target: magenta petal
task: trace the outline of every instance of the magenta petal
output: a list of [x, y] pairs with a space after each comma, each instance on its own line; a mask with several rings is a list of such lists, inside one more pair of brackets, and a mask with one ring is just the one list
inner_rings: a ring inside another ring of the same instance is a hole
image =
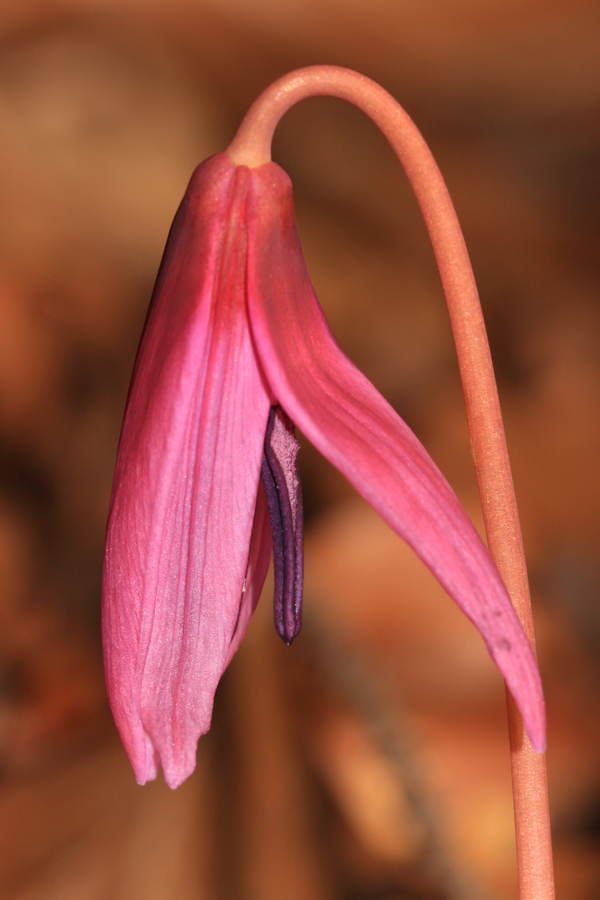
[[195, 173], [173, 225], [137, 359], [120, 442], [109, 518], [103, 586], [103, 637], [109, 699], [124, 744], [140, 784], [154, 777], [160, 761], [169, 786], [176, 787], [194, 770], [197, 738], [209, 728], [215, 689], [226, 664], [239, 615], [256, 503], [265, 430], [271, 399], [251, 341], [245, 301], [246, 233], [244, 218], [248, 170], [235, 168], [225, 155], [209, 159]]
[[286, 174], [273, 163], [252, 170], [247, 210], [248, 232], [248, 301], [252, 333], [263, 369], [275, 396], [292, 420], [322, 454], [338, 468], [399, 536], [406, 540], [481, 633], [520, 710], [532, 744], [539, 752], [545, 747], [545, 711], [540, 677], [534, 656], [492, 558], [452, 490], [421, 444], [392, 408], [336, 345], [309, 280], [294, 219], [291, 184]]
[[256, 509], [250, 545], [250, 551], [243, 595], [236, 626], [226, 662], [226, 667], [238, 649], [250, 620], [257, 606], [268, 571], [272, 553], [271, 526], [267, 501], [262, 483], [259, 481]]

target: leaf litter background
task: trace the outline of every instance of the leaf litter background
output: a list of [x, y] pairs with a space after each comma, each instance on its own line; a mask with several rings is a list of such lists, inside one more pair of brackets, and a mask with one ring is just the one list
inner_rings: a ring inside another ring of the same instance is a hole
[[[467, 239], [482, 296], [499, 382], [532, 582], [539, 649], [549, 714], [549, 772], [559, 898], [595, 900], [600, 897], [600, 570], [599, 543], [600, 257], [600, 7], [597, 2], [506, 2], [359, 0], [119, 0], [7, 0], [0, 9], [0, 892], [5, 900], [171, 900], [310, 900], [508, 900], [516, 895], [509, 768], [502, 684], [475, 633], [412, 555], [305, 441], [300, 455], [307, 516], [305, 629], [290, 651], [278, 643], [270, 622], [268, 589], [245, 642], [217, 694], [213, 731], [200, 744], [197, 773], [175, 794], [159, 782], [137, 788], [106, 708], [99, 643], [100, 576], [105, 519], [119, 428], [135, 349], [170, 220], [196, 163], [226, 146], [249, 103], [272, 79], [300, 65], [326, 61], [356, 68], [379, 81], [403, 103], [428, 139], [450, 187]], [[480, 515], [453, 349], [433, 260], [417, 208], [393, 155], [368, 120], [340, 102], [321, 99], [304, 103], [286, 116], [275, 137], [275, 158], [293, 177], [299, 225], [313, 281], [338, 340], [420, 436], [479, 525]]]

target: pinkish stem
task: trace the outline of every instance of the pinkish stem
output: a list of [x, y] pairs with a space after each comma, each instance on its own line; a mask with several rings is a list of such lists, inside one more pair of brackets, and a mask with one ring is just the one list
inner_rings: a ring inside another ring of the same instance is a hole
[[[489, 547], [510, 594], [514, 606], [534, 651], [535, 641], [527, 575], [518, 514], [500, 407], [487, 336], [472, 268], [457, 217], [443, 179], [425, 141], [410, 118], [391, 95], [373, 81], [353, 71], [333, 66], [316, 66], [295, 71], [272, 84], [251, 106], [227, 152], [235, 163], [255, 167], [270, 161], [273, 131], [283, 114], [295, 103], [312, 95], [330, 95], [349, 101], [365, 112], [384, 133], [403, 165], [423, 213], [437, 262], [449, 312], [464, 392], [470, 434]], [[512, 697], [507, 693], [520, 900], [554, 900], [554, 887], [545, 758], [532, 749]]]

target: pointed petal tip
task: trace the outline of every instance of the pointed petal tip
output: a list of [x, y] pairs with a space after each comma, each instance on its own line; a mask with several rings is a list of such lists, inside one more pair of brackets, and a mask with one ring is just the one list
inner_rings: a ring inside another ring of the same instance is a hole
[[547, 743], [546, 736], [546, 724], [545, 715], [539, 716], [534, 714], [537, 721], [532, 722], [524, 718], [524, 727], [532, 747], [537, 754], [545, 754]]
[[196, 766], [196, 751], [200, 734], [192, 740], [188, 738], [186, 745], [177, 757], [171, 752], [161, 752], [148, 733], [144, 731], [143, 738], [143, 745], [132, 746], [131, 741], [122, 738], [137, 784], [142, 786], [157, 779], [159, 771], [162, 769], [164, 780], [168, 787], [174, 790], [180, 786], [193, 772]]
[[543, 754], [546, 749], [546, 723], [545, 706], [543, 697], [538, 701], [534, 700], [529, 702], [525, 701], [518, 704], [519, 710], [523, 720], [523, 725], [532, 747], [539, 754]]
[[177, 771], [163, 772], [165, 781], [168, 787], [172, 790], [174, 790], [181, 786], [193, 772], [195, 770], [196, 764], [195, 759], [192, 767], [184, 770], [178, 769]]
[[545, 753], [547, 744], [547, 728], [545, 706], [543, 694], [539, 702], [534, 710], [527, 710], [527, 715], [524, 719], [525, 728], [531, 744], [534, 750], [539, 754]]
[[540, 754], [544, 753], [546, 749], [546, 710], [542, 684], [535, 656], [527, 644], [528, 653], [522, 651], [522, 656], [518, 667], [512, 665], [512, 661], [494, 659], [504, 677], [509, 690], [523, 720], [523, 725], [533, 749]]
[[514, 613], [513, 623], [505, 622], [511, 628], [503, 631], [503, 635], [491, 644], [486, 641], [491, 656], [501, 673], [523, 720], [523, 725], [533, 749], [538, 753], [544, 753], [546, 749], [546, 710], [542, 683], [536, 657]]
[[174, 761], [161, 760], [155, 761], [154, 756], [147, 765], [141, 767], [132, 760], [130, 760], [134, 771], [134, 775], [137, 783], [141, 786], [157, 779], [159, 768], [162, 767], [163, 775], [165, 782], [170, 789], [174, 790], [181, 786], [186, 779], [194, 772], [196, 765], [196, 754], [194, 752], [178, 763]]
[[156, 780], [156, 773], [153, 775], [144, 773], [140, 775], [136, 773], [134, 768], [134, 774], [136, 782], [139, 786], [143, 786], [148, 783], [152, 781]]
[[135, 779], [138, 785], [142, 786], [147, 783], [156, 780], [159, 768], [159, 760], [157, 752], [152, 741], [148, 735], [144, 732], [143, 737], [140, 741], [133, 744], [129, 739], [130, 735], [121, 733], [121, 737], [134, 773]]

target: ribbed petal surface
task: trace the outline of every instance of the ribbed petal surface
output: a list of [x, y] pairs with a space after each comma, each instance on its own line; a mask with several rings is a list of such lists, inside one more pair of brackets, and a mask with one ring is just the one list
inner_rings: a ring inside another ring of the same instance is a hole
[[409, 428], [337, 346], [309, 281], [294, 218], [291, 184], [286, 174], [273, 163], [252, 170], [247, 212], [248, 226], [248, 304], [253, 337], [264, 372], [279, 403], [304, 434], [325, 457], [340, 470], [399, 536], [406, 540], [482, 634], [491, 655], [501, 671], [519, 707], [534, 747], [540, 751], [545, 745], [545, 712], [540, 678], [535, 659], [490, 554], [443, 476]]
[[262, 482], [259, 482], [255, 517], [253, 526], [247, 572], [245, 582], [245, 587], [234, 634], [231, 642], [225, 666], [226, 668], [238, 649], [260, 597], [268, 571], [272, 553], [271, 525], [266, 497]]
[[171, 788], [181, 783], [194, 769], [197, 737], [209, 728], [215, 689], [226, 663], [239, 615], [256, 504], [264, 437], [271, 399], [253, 349], [245, 304], [246, 252], [245, 204], [250, 171], [235, 167], [224, 154], [206, 161], [193, 176], [169, 237], [135, 368], [120, 442], [109, 518], [103, 587], [103, 637], [109, 697], [117, 725], [140, 784], [155, 777], [159, 761]]

